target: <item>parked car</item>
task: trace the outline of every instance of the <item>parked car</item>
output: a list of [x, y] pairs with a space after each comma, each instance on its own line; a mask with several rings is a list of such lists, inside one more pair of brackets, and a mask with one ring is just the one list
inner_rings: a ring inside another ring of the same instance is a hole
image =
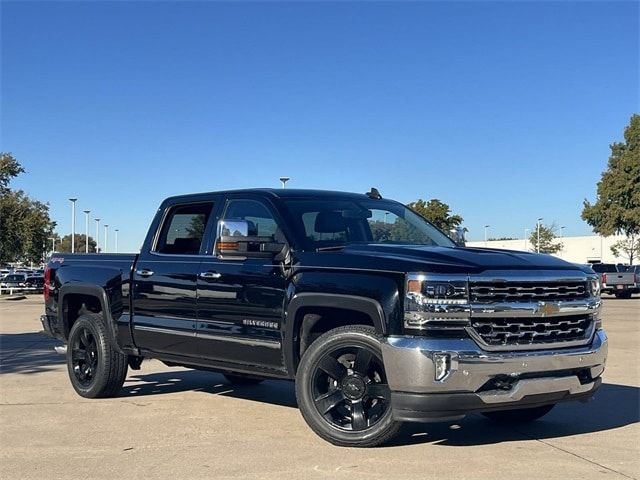
[[600, 318], [600, 282], [591, 269], [574, 265], [547, 254], [463, 247], [461, 236], [453, 240], [401, 203], [382, 198], [375, 189], [366, 194], [286, 189], [250, 189], [172, 197], [161, 203], [139, 254], [54, 254], [45, 271], [45, 314], [40, 318], [47, 333], [65, 342], [70, 383], [80, 396], [91, 398], [117, 396], [129, 368], [139, 369], [143, 358], [156, 358], [168, 365], [218, 371], [240, 389], [268, 378], [295, 380], [298, 405], [305, 421], [320, 437], [340, 446], [375, 446], [391, 440], [403, 422], [456, 421], [475, 411], [499, 421], [532, 421], [548, 413], [557, 402], [590, 398], [601, 383], [609, 345]]
[[13, 273], [4, 277], [0, 282], [0, 288], [10, 290], [16, 291], [20, 291], [26, 288], [26, 283], [27, 275], [20, 273]]
[[26, 287], [26, 291], [30, 293], [42, 293], [44, 289], [44, 275], [30, 275], [26, 278], [25, 283]]
[[631, 298], [632, 294], [636, 293], [640, 293], [640, 276], [632, 270], [628, 270], [626, 265], [604, 263], [595, 263], [591, 265], [594, 271], [600, 274], [602, 288], [602, 292], [616, 296], [616, 298]]

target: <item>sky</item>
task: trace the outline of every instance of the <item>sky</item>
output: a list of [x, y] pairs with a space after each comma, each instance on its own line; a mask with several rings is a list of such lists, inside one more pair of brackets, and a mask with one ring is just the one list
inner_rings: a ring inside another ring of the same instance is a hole
[[463, 217], [471, 239], [482, 239], [487, 223], [489, 237], [521, 237], [539, 218], [565, 226], [564, 235], [586, 235], [592, 231], [580, 218], [583, 199], [595, 199], [596, 183], [607, 163], [610, 142], [620, 141], [631, 114], [639, 111], [639, 2], [392, 2], [361, 3], [263, 2], [1, 2], [1, 151], [11, 151], [28, 171], [11, 184], [48, 203], [60, 234], [71, 232], [70, 197], [77, 197], [77, 231], [84, 232], [84, 209], [92, 210], [90, 233], [94, 233], [95, 216], [119, 231], [119, 251], [137, 251], [160, 201], [168, 195], [235, 188], [279, 187], [279, 176], [290, 176], [290, 187], [366, 192], [374, 185], [385, 196], [404, 202], [438, 197]]

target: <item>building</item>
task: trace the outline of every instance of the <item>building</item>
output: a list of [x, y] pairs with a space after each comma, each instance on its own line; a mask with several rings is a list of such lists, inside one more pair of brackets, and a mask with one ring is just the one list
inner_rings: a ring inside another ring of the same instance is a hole
[[[563, 244], [563, 250], [554, 255], [570, 262], [575, 263], [584, 263], [601, 261], [604, 263], [628, 263], [628, 259], [624, 255], [617, 257], [613, 255], [610, 248], [613, 244], [620, 240], [624, 239], [624, 236], [617, 236], [603, 237], [593, 235], [589, 236], [579, 236], [558, 238], [556, 241]], [[526, 251], [530, 251], [532, 246], [528, 239], [519, 239], [517, 240], [509, 240], [481, 241], [468, 241], [466, 246], [481, 247]], [[633, 263], [639, 263], [635, 259]]]

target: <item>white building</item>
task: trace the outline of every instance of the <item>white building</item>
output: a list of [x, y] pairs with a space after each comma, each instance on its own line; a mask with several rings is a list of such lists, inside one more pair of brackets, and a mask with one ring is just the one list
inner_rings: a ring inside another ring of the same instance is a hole
[[[601, 261], [604, 263], [628, 263], [628, 259], [624, 255], [617, 257], [612, 254], [610, 247], [616, 242], [625, 238], [621, 236], [602, 237], [594, 235], [589, 236], [581, 236], [557, 238], [555, 242], [559, 242], [563, 244], [563, 250], [554, 255], [570, 262], [577, 263], [587, 263], [590, 261]], [[467, 242], [467, 246], [478, 247], [483, 247], [527, 251], [531, 251], [532, 246], [528, 239], [521, 239], [517, 240], [512, 240], [480, 241], [471, 241]], [[633, 263], [639, 263], [635, 259]]]

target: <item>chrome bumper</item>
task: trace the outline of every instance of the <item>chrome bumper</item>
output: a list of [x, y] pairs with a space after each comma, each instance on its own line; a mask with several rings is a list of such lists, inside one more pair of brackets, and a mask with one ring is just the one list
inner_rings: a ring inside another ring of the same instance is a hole
[[[576, 375], [567, 372], [588, 369], [591, 379], [597, 379], [604, 370], [608, 349], [608, 342], [605, 332], [601, 329], [596, 331], [590, 344], [580, 347], [562, 349], [506, 352], [488, 352], [479, 348], [471, 338], [457, 339], [439, 339], [410, 336], [388, 336], [382, 346], [382, 352], [388, 383], [392, 391], [417, 394], [460, 393], [476, 393], [485, 404], [517, 402], [526, 396], [557, 392], [572, 394], [585, 393], [594, 388], [594, 383], [582, 384]], [[436, 380], [434, 354], [448, 354], [450, 358], [449, 371], [442, 380]], [[511, 388], [507, 390], [479, 390], [497, 377], [511, 379]]]

